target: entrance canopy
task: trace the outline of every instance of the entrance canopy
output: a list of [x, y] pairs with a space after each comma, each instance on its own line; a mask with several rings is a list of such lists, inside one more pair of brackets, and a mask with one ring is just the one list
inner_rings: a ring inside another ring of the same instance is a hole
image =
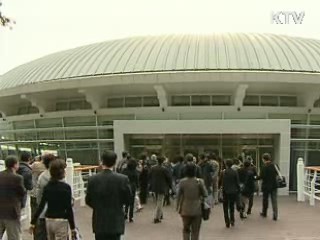
[[[290, 120], [286, 120], [270, 119], [264, 120], [258, 119], [260, 120], [118, 120], [114, 121], [114, 138], [115, 150], [118, 156], [121, 156], [122, 151], [127, 150], [125, 144], [125, 135], [144, 134], [198, 134], [250, 134], [261, 135], [272, 134], [274, 139], [273, 145], [274, 147], [273, 152], [274, 154], [273, 159], [280, 167], [282, 175], [286, 177], [289, 183], [290, 155]], [[282, 194], [289, 194], [288, 188], [280, 190]]]

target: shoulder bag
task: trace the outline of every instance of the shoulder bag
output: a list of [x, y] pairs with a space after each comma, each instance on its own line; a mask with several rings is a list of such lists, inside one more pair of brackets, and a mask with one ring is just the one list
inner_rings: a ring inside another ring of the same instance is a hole
[[[201, 198], [201, 207], [202, 219], [205, 221], [209, 220], [211, 211], [211, 207], [208, 205], [203, 197], [204, 196], [200, 196]], [[202, 194], [202, 188], [201, 183], [199, 179], [197, 179], [198, 184], [199, 188], [200, 194]]]
[[274, 163], [275, 171], [276, 169], [278, 175], [277, 175], [276, 179], [277, 183], [277, 188], [285, 188], [287, 185], [285, 177], [283, 176], [282, 175], [277, 165], [275, 164]]

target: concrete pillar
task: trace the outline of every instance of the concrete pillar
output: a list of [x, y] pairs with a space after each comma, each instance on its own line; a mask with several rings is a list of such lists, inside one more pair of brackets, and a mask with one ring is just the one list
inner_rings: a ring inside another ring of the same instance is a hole
[[305, 177], [304, 178], [305, 169], [304, 171], [305, 166], [304, 163], [303, 158], [298, 158], [297, 169], [297, 201], [299, 202], [303, 202], [305, 201], [304, 188], [304, 183]]
[[71, 158], [67, 158], [66, 163], [67, 164], [66, 171], [66, 182], [71, 186], [72, 192], [73, 194], [73, 184], [74, 172], [73, 159]]

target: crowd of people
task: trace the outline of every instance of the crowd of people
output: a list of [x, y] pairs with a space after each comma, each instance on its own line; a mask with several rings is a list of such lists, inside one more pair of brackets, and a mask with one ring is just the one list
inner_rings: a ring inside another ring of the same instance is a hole
[[[259, 191], [258, 180], [261, 180], [261, 190], [263, 194], [263, 200], [261, 216], [267, 218], [268, 200], [271, 196], [274, 222], [278, 219], [277, 196], [277, 178], [279, 170], [268, 152], [262, 156], [264, 164], [258, 173], [250, 157], [244, 159], [240, 157], [234, 160], [228, 159], [224, 161], [214, 154], [207, 154], [179, 156], [172, 160], [159, 155], [142, 155], [139, 160], [132, 158], [129, 153], [123, 152], [122, 159], [117, 162], [117, 155], [111, 151], [105, 151], [101, 157], [101, 170], [89, 179], [85, 199], [87, 205], [93, 209], [92, 226], [96, 240], [119, 240], [124, 233], [126, 220], [130, 223], [134, 222], [135, 212], [141, 211], [150, 198], [156, 203], [152, 222], [157, 225], [163, 221], [164, 217], [163, 207], [170, 204], [175, 198], [176, 208], [181, 217], [183, 225], [182, 236], [184, 240], [197, 240], [199, 237], [204, 208], [211, 209], [222, 201], [225, 224], [227, 228], [235, 226], [235, 212], [238, 211], [241, 219], [246, 219], [252, 212], [254, 193]], [[21, 232], [20, 216], [25, 210], [27, 191], [30, 191], [32, 216], [30, 232], [35, 240], [69, 240], [69, 229], [71, 229], [71, 238], [75, 240], [79, 237], [73, 213], [73, 201], [71, 187], [64, 181], [66, 164], [64, 160], [49, 154], [32, 159], [30, 153], [24, 152], [20, 156], [20, 161], [14, 156], [7, 157], [5, 161], [6, 170], [0, 173], [0, 240], [6, 230], [8, 240], [20, 240]]]

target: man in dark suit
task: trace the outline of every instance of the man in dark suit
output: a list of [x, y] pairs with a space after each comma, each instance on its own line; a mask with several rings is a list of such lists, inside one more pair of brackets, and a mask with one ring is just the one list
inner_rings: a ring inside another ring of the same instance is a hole
[[[20, 156], [19, 169], [17, 170], [17, 174], [21, 175], [23, 178], [24, 186], [27, 191], [31, 191], [33, 188], [32, 167], [28, 164], [31, 162], [31, 154], [27, 152], [22, 152]], [[26, 207], [27, 198], [27, 194], [25, 194], [23, 201], [22, 209]]]
[[229, 159], [229, 160], [226, 161], [226, 168], [223, 172], [222, 175], [222, 179], [223, 201], [223, 206], [225, 222], [227, 228], [231, 227], [229, 225], [234, 226], [235, 222], [235, 217], [234, 215], [235, 207], [234, 207], [239, 195], [240, 191], [240, 186], [238, 173], [236, 170], [232, 169], [233, 161]]
[[268, 201], [270, 195], [271, 198], [272, 205], [273, 211], [273, 220], [277, 222], [278, 216], [277, 195], [277, 175], [278, 175], [277, 171], [273, 162], [272, 163], [271, 155], [267, 153], [264, 153], [262, 157], [264, 164], [264, 165], [261, 170], [260, 174], [260, 178], [262, 181], [263, 202], [263, 206], [262, 211], [260, 215], [263, 217], [267, 217]]
[[113, 151], [107, 151], [102, 154], [102, 164], [103, 171], [90, 178], [88, 183], [86, 199], [86, 204], [93, 209], [92, 225], [96, 240], [120, 240], [120, 236], [124, 234], [125, 226], [124, 206], [130, 204], [131, 189], [130, 191], [129, 179], [124, 175], [113, 172], [113, 168], [116, 162], [117, 156]]
[[163, 218], [163, 211], [162, 211], [164, 199], [165, 194], [170, 190], [168, 189], [172, 189], [172, 180], [169, 171], [163, 166], [164, 158], [162, 157], [158, 157], [157, 159], [158, 163], [159, 164], [151, 168], [150, 177], [151, 191], [156, 194], [156, 198], [157, 202], [156, 207], [154, 218], [154, 223], [160, 223], [162, 218]]
[[19, 167], [19, 164], [17, 158], [13, 156], [9, 156], [5, 161], [6, 170], [0, 172], [0, 238], [1, 240], [5, 231], [6, 231], [9, 240], [19, 240], [21, 233], [20, 219], [21, 211], [21, 207], [25, 193], [25, 190], [22, 176], [15, 174]]

